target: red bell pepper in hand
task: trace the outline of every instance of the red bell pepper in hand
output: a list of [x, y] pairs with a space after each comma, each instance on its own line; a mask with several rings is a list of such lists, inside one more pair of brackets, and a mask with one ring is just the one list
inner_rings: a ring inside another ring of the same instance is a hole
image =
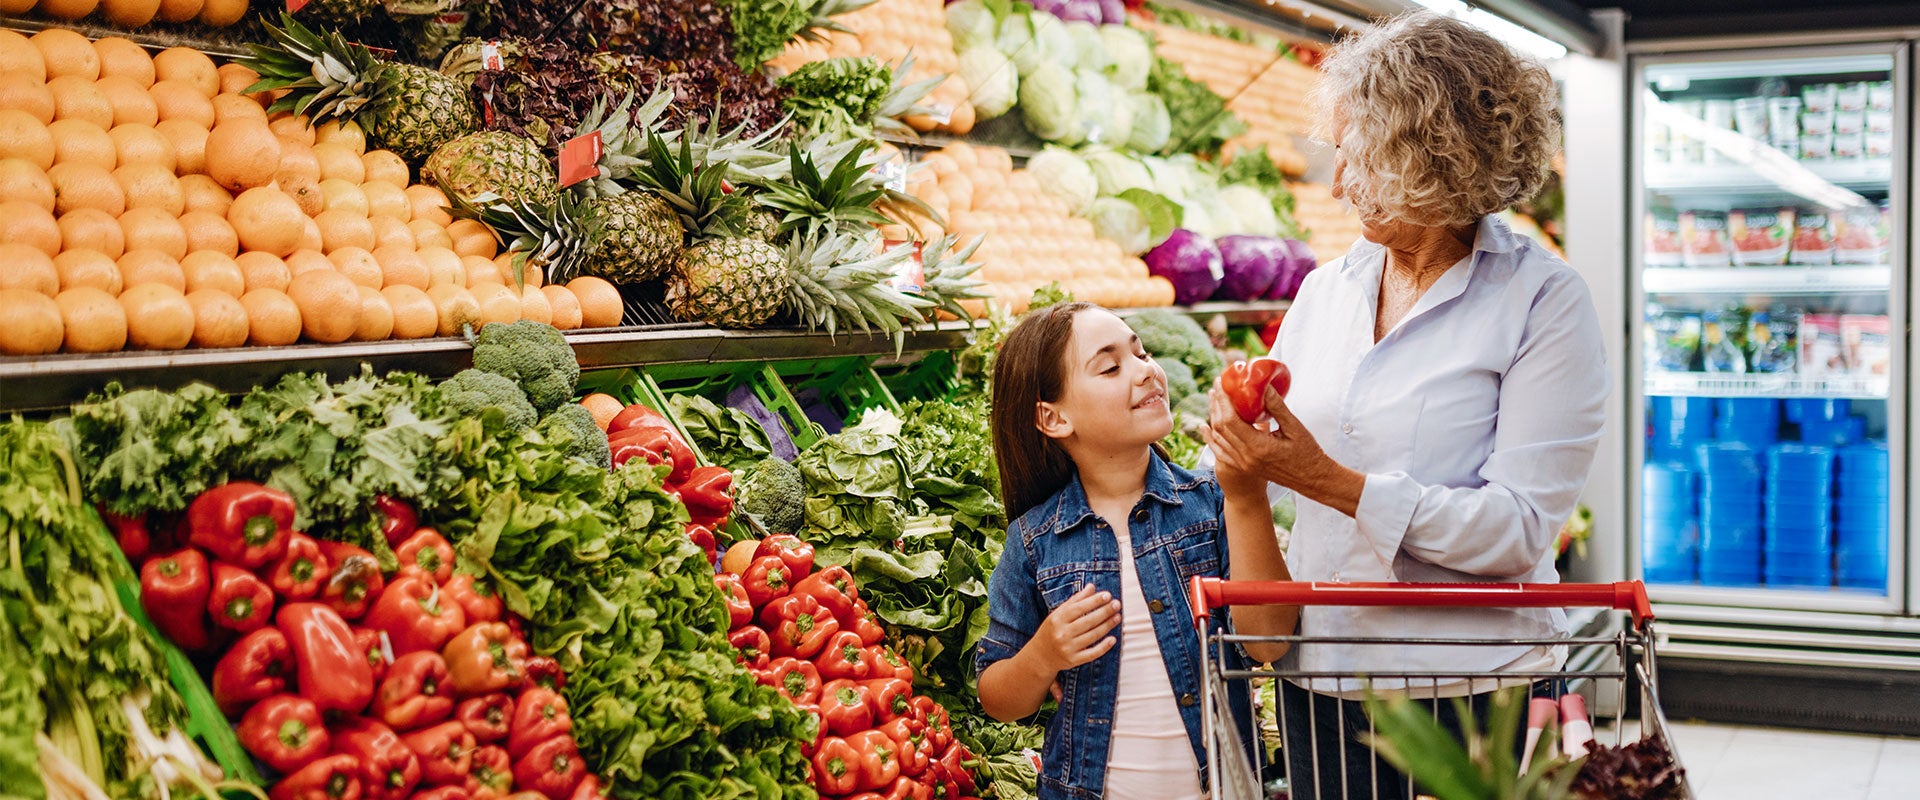
[[392, 659], [385, 635], [381, 631], [364, 628], [352, 628], [356, 648], [363, 656], [371, 672], [376, 687], [386, 678], [392, 663]]
[[338, 725], [333, 732], [336, 751], [356, 756], [361, 761], [367, 797], [376, 800], [408, 797], [420, 780], [421, 770], [418, 758], [395, 731], [380, 722], [364, 718], [355, 718]]
[[117, 544], [130, 562], [139, 564], [152, 550], [152, 538], [148, 529], [145, 513], [129, 517], [113, 513], [101, 507], [98, 512], [114, 534]]
[[443, 599], [461, 607], [469, 624], [500, 621], [504, 611], [504, 603], [489, 581], [466, 575], [455, 574], [441, 586]]
[[358, 714], [373, 698], [375, 684], [363, 650], [356, 645], [352, 632], [336, 612], [319, 603], [292, 603], [280, 608], [276, 625], [286, 637], [294, 657], [301, 695], [314, 702], [322, 712]]
[[272, 589], [258, 577], [244, 569], [229, 564], [216, 562], [212, 566], [212, 587], [207, 600], [207, 609], [214, 623], [220, 627], [242, 633], [247, 633], [265, 627], [272, 618], [274, 603]]
[[198, 550], [189, 548], [150, 559], [141, 568], [141, 604], [152, 622], [172, 642], [188, 651], [203, 651], [211, 645], [211, 639], [206, 619], [207, 600], [211, 593], [211, 572], [205, 556]]
[[216, 559], [251, 569], [262, 567], [285, 553], [296, 513], [293, 498], [284, 492], [251, 482], [232, 482], [206, 491], [192, 501], [187, 512], [191, 544], [204, 549]]
[[418, 514], [408, 502], [386, 495], [376, 495], [374, 502], [374, 508], [378, 517], [383, 537], [391, 547], [397, 547], [411, 536], [418, 528]]
[[276, 783], [270, 791], [270, 800], [359, 800], [363, 797], [364, 787], [362, 766], [358, 758], [347, 754], [334, 754], [314, 761]]
[[404, 574], [387, 586], [366, 616], [363, 623], [366, 627], [383, 631], [388, 635], [396, 656], [423, 651], [439, 651], [457, 634], [466, 629], [467, 624], [460, 606], [443, 600], [437, 586], [428, 575], [420, 574]]
[[843, 679], [830, 682], [822, 687], [820, 705], [822, 720], [829, 732], [837, 736], [847, 737], [874, 727], [874, 712], [870, 688], [858, 682]]
[[1283, 399], [1290, 388], [1290, 370], [1281, 362], [1268, 358], [1256, 358], [1228, 366], [1219, 379], [1219, 383], [1228, 396], [1237, 414], [1248, 423], [1254, 422], [1266, 413], [1264, 395], [1269, 386]]
[[455, 701], [453, 689], [448, 680], [448, 667], [440, 655], [429, 650], [400, 655], [390, 667], [375, 696], [368, 713], [396, 730], [407, 731], [433, 725], [447, 719], [453, 712]]
[[455, 707], [455, 718], [474, 734], [477, 742], [484, 744], [502, 741], [509, 737], [514, 711], [514, 700], [505, 693], [495, 693], [462, 701]]
[[897, 756], [903, 776], [918, 776], [925, 772], [934, 755], [925, 734], [926, 726], [909, 716], [902, 716], [877, 728], [890, 736], [899, 746]]
[[473, 735], [458, 721], [449, 721], [402, 735], [403, 740], [419, 760], [423, 784], [431, 786], [459, 786], [465, 795], [465, 784], [471, 769], [477, 745]]
[[450, 677], [457, 692], [464, 696], [487, 694], [518, 687], [524, 679], [524, 664], [528, 651], [527, 643], [515, 635], [507, 623], [476, 623], [453, 637], [442, 651], [448, 665]]
[[735, 648], [740, 662], [751, 670], [767, 669], [771, 660], [771, 640], [763, 629], [753, 626], [746, 626], [733, 631], [729, 636], [729, 643]]
[[846, 740], [840, 737], [831, 736], [822, 740], [812, 758], [815, 789], [823, 796], [847, 795], [859, 789], [861, 754]]
[[729, 618], [729, 630], [734, 631], [752, 623], [754, 616], [754, 607], [739, 576], [723, 573], [715, 575], [715, 582], [726, 602]]
[[[812, 575], [815, 558], [815, 550], [811, 545], [791, 534], [774, 534], [762, 540], [755, 552], [755, 558], [777, 555], [788, 568], [791, 581], [798, 585]], [[796, 584], [795, 592], [801, 591]], [[694, 509], [690, 503], [689, 510]], [[848, 576], [849, 583], [852, 577]]]
[[514, 782], [517, 789], [536, 792], [552, 800], [568, 800], [571, 793], [585, 777], [587, 771], [572, 737], [568, 735], [548, 739], [535, 746], [524, 756], [515, 760], [514, 771]]
[[[684, 480], [675, 484], [676, 490], [687, 507], [692, 523], [721, 528], [731, 515], [734, 507], [734, 500], [731, 493], [733, 476], [726, 468], [714, 466], [695, 467]], [[804, 572], [794, 571], [791, 579], [796, 580], [804, 576]], [[811, 567], [810, 555], [811, 547], [806, 545], [809, 555], [807, 567]]]
[[504, 748], [493, 746], [481, 746], [474, 751], [471, 767], [464, 785], [474, 800], [494, 800], [505, 796], [512, 791], [512, 767], [511, 760]]
[[473, 796], [462, 786], [441, 786], [412, 795], [411, 800], [473, 800]]
[[805, 704], [819, 702], [822, 681], [815, 666], [810, 662], [795, 658], [777, 658], [770, 662], [766, 672], [768, 680], [761, 681], [779, 690], [795, 703]]
[[895, 678], [869, 680], [861, 684], [869, 689], [876, 722], [883, 725], [902, 716], [910, 716], [912, 712], [911, 706], [912, 688], [910, 681]]
[[533, 656], [525, 659], [523, 667], [525, 684], [529, 687], [540, 687], [558, 692], [565, 686], [565, 674], [558, 662], [553, 658], [541, 656]]
[[866, 648], [862, 645], [858, 634], [843, 629], [834, 636], [816, 657], [815, 661], [823, 681], [844, 680], [863, 680], [869, 677], [869, 665], [866, 658]]
[[345, 619], [357, 620], [364, 616], [373, 603], [382, 593], [385, 583], [377, 561], [370, 553], [358, 547], [334, 542], [321, 542], [321, 550], [330, 562], [332, 573], [322, 592], [322, 600]]
[[879, 644], [885, 639], [885, 630], [876, 613], [866, 608], [863, 603], [857, 609], [857, 619], [849, 628], [859, 635], [863, 645], [871, 647]]
[[294, 773], [329, 753], [331, 741], [319, 709], [310, 700], [290, 694], [281, 694], [264, 699], [248, 709], [235, 731], [240, 744], [251, 754], [281, 773]]
[[[844, 629], [850, 629], [861, 617], [861, 605], [856, 584], [850, 573], [842, 566], [828, 566], [798, 581], [794, 586], [793, 593], [812, 596], [839, 621]], [[805, 560], [811, 567], [812, 555], [812, 546], [802, 545], [806, 548]], [[780, 536], [771, 537], [762, 545], [763, 549]]]
[[222, 711], [230, 717], [241, 713], [247, 705], [285, 692], [296, 671], [291, 647], [285, 635], [276, 628], [266, 627], [249, 633], [234, 644], [215, 666], [210, 687], [213, 698]]
[[772, 600], [762, 609], [760, 619], [772, 640], [774, 655], [802, 658], [812, 658], [826, 647], [828, 641], [839, 632], [839, 622], [809, 595], [791, 594]]
[[514, 703], [514, 714], [507, 745], [509, 755], [516, 761], [524, 757], [536, 746], [556, 737], [571, 735], [572, 722], [565, 699], [556, 692], [541, 688], [533, 688], [521, 693]]
[[775, 599], [788, 595], [792, 586], [791, 571], [780, 558], [773, 556], [755, 557], [741, 576], [741, 581], [753, 606], [762, 609]]
[[858, 787], [863, 790], [875, 790], [887, 788], [900, 777], [900, 766], [897, 756], [898, 745], [886, 734], [876, 730], [868, 730], [845, 738], [858, 755], [859, 775]]
[[295, 532], [290, 538], [285, 554], [268, 566], [267, 579], [277, 598], [282, 602], [311, 600], [318, 597], [332, 575], [331, 565], [314, 539]]
[[395, 551], [402, 574], [410, 568], [416, 568], [429, 575], [436, 585], [443, 584], [452, 578], [455, 562], [455, 555], [451, 544], [434, 528], [420, 528], [410, 537], [397, 546]]

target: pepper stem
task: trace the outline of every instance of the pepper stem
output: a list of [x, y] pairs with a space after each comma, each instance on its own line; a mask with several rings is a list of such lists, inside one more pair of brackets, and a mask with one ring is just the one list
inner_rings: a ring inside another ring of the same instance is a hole
[[274, 518], [268, 515], [257, 515], [248, 518], [243, 527], [243, 541], [249, 546], [260, 546], [272, 541], [278, 531], [278, 523]]

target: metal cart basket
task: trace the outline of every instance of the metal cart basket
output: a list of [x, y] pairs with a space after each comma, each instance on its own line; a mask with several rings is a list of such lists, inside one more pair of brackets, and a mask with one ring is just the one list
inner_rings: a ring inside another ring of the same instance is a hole
[[[1636, 733], [1663, 740], [1679, 765], [1658, 700], [1651, 608], [1643, 585], [1637, 581], [1597, 584], [1460, 584], [1257, 582], [1195, 577], [1189, 587], [1195, 627], [1203, 639], [1201, 672], [1203, 723], [1209, 778], [1209, 796], [1214, 800], [1266, 800], [1270, 797], [1378, 798], [1379, 762], [1368, 757], [1374, 781], [1349, 781], [1343, 748], [1338, 774], [1322, 774], [1318, 758], [1308, 754], [1312, 774], [1292, 775], [1291, 758], [1280, 757], [1287, 794], [1269, 790], [1262, 782], [1262, 765], [1241, 746], [1243, 730], [1261, 731], [1258, 705], [1251, 718], [1237, 718], [1228, 699], [1231, 686], [1243, 690], [1256, 680], [1283, 681], [1348, 696], [1372, 692], [1427, 697], [1488, 692], [1508, 686], [1538, 683], [1550, 697], [1562, 692], [1580, 693], [1595, 712], [1596, 742], [1609, 737], [1616, 746], [1628, 740], [1629, 692], [1637, 691], [1639, 722]], [[1545, 639], [1372, 638], [1315, 636], [1255, 636], [1209, 632], [1209, 621], [1215, 608], [1257, 605], [1526, 608], [1596, 607], [1625, 613], [1628, 620], [1614, 635]], [[1335, 644], [1358, 647], [1379, 646], [1401, 651], [1415, 647], [1565, 647], [1577, 656], [1556, 661], [1565, 665], [1543, 671], [1334, 673], [1272, 667], [1236, 669], [1231, 649], [1246, 643]], [[1276, 687], [1274, 717], [1283, 741], [1288, 740], [1286, 695]], [[1335, 703], [1338, 730], [1348, 730], [1345, 703]], [[1681, 772], [1682, 796], [1693, 797]], [[1316, 714], [1321, 704], [1313, 701], [1305, 711]]]

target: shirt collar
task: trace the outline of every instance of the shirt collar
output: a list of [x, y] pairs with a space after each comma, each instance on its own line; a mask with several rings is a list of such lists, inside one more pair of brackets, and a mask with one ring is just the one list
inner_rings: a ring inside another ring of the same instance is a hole
[[[1056, 534], [1073, 529], [1095, 515], [1091, 508], [1084, 488], [1077, 473], [1057, 497], [1051, 529]], [[1176, 488], [1172, 468], [1156, 448], [1152, 454], [1146, 477], [1146, 482], [1143, 499], [1150, 498], [1166, 506], [1181, 506], [1182, 501]]]
[[[1493, 254], [1513, 252], [1519, 245], [1518, 238], [1504, 221], [1496, 215], [1490, 214], [1483, 217], [1477, 225], [1473, 247], [1473, 262], [1477, 262], [1481, 253]], [[1384, 253], [1384, 246], [1362, 237], [1349, 250], [1341, 265], [1342, 275], [1361, 278], [1372, 277], [1377, 279], [1384, 266], [1384, 258], [1374, 258]]]

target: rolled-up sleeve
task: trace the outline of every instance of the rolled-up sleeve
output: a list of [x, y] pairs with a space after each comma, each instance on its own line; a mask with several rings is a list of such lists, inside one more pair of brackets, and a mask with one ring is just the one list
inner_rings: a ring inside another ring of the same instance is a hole
[[988, 594], [989, 627], [978, 645], [975, 662], [976, 675], [995, 663], [1012, 657], [1022, 649], [1038, 629], [1045, 616], [1046, 609], [1027, 550], [1017, 529], [1009, 530], [1007, 545], [990, 578]]

